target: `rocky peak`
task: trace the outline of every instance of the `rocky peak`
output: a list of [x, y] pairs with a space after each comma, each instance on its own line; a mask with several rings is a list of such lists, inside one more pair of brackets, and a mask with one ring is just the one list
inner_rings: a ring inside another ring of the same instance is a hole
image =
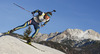
[[58, 42], [58, 43], [62, 42], [62, 40], [70, 39], [71, 40], [77, 40], [77, 41], [86, 39], [99, 40], [100, 40], [100, 34], [91, 29], [84, 31], [83, 31], [79, 29], [66, 29], [65, 31], [61, 32], [57, 32], [48, 34], [44, 34], [38, 33], [35, 39], [33, 40], [37, 41], [38, 39], [39, 43], [41, 41], [49, 41]]

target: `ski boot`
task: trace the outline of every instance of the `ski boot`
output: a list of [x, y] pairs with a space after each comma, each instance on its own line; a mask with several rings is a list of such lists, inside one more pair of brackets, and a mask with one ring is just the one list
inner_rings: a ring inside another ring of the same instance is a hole
[[31, 45], [31, 39], [30, 37], [27, 41], [27, 44]]
[[15, 30], [14, 28], [13, 30], [11, 30], [7, 32], [3, 33], [4, 35], [13, 33]]

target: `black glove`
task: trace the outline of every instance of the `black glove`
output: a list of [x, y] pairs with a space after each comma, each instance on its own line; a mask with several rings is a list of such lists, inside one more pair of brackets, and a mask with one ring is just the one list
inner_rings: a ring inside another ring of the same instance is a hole
[[34, 17], [34, 12], [32, 12], [30, 13], [33, 14]]
[[31, 14], [34, 14], [34, 12], [31, 12]]

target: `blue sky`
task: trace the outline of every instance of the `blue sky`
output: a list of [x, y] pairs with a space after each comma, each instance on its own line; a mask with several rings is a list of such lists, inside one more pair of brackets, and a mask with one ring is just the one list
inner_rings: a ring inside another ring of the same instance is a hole
[[[50, 22], [44, 27], [40, 28], [40, 33], [44, 33], [48, 34], [54, 32], [52, 33], [57, 32], [62, 32], [67, 29], [69, 28], [72, 29], [80, 29], [84, 31], [90, 29], [92, 29], [99, 33], [100, 33], [100, 20], [99, 22], [100, 18], [100, 0], [1, 0], [0, 3], [0, 33], [4, 32], [8, 32], [7, 31], [16, 27], [23, 24], [24, 23], [28, 20], [32, 18], [33, 17], [32, 14], [26, 11], [21, 9], [18, 7], [12, 4], [15, 3], [21, 6], [30, 11], [34, 11], [34, 10], [38, 9], [44, 12], [51, 11], [55, 9], [57, 12], [52, 14], [54, 15], [51, 18]], [[16, 33], [23, 34], [23, 33], [27, 27], [23, 29], [21, 29], [15, 32]], [[32, 26], [31, 26], [32, 28], [34, 27]], [[33, 31], [34, 33], [34, 28]]]

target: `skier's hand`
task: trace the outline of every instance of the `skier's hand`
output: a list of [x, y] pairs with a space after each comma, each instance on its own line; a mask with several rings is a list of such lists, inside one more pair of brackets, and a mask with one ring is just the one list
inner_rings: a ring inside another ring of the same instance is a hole
[[31, 14], [34, 14], [34, 12], [31, 12]]
[[41, 27], [44, 27], [44, 25], [41, 25]]
[[33, 14], [34, 17], [34, 12], [32, 12], [30, 13]]

